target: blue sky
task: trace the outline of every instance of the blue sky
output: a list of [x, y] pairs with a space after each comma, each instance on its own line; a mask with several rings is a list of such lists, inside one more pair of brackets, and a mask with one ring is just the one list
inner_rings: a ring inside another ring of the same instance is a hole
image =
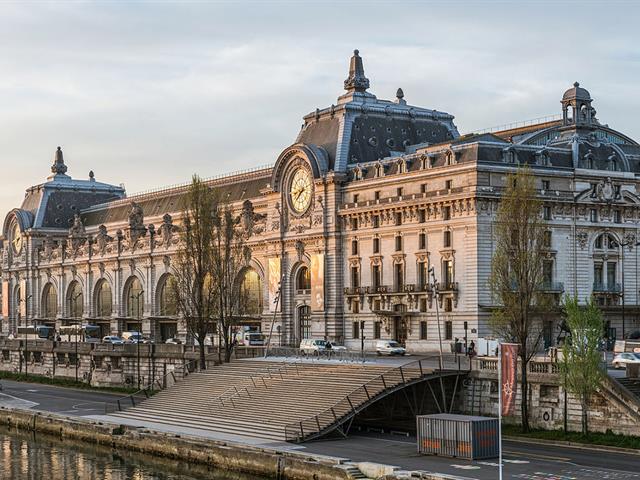
[[46, 179], [56, 145], [62, 145], [71, 176], [85, 178], [94, 169], [97, 180], [126, 185], [129, 193], [188, 180], [193, 172], [206, 176], [275, 162], [279, 152], [294, 141], [304, 114], [334, 103], [341, 91], [352, 49], [359, 48], [374, 95], [392, 99], [398, 86], [403, 88], [407, 102], [452, 113], [461, 133], [560, 112], [560, 96], [576, 79], [591, 92], [600, 121], [640, 140], [638, 80], [640, 72], [639, 4], [629, 1], [506, 2], [502, 1], [334, 1], [314, 2], [281, 0], [236, 2], [0, 1], [0, 143], [5, 181], [0, 193], [0, 208], [4, 212], [20, 204], [26, 187]]

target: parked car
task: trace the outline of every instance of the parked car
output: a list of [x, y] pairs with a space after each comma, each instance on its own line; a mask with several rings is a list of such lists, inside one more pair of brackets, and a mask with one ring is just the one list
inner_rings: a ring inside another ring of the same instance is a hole
[[119, 345], [124, 344], [124, 340], [121, 337], [113, 335], [108, 335], [110, 336], [104, 336], [102, 339], [102, 343], [108, 343], [115, 344]]
[[168, 344], [174, 344], [179, 345], [183, 343], [180, 339], [173, 337], [168, 339], [163, 343]]
[[636, 353], [624, 352], [616, 355], [612, 362], [612, 366], [616, 369], [625, 368], [628, 363], [640, 364], [640, 354]]
[[300, 344], [299, 348], [301, 353], [305, 355], [315, 355], [317, 356], [325, 352], [327, 342], [322, 339], [303, 339]]
[[236, 333], [235, 338], [237, 345], [242, 346], [261, 346], [265, 345], [266, 336], [260, 332], [252, 331], [242, 331]]
[[346, 352], [348, 348], [342, 345], [339, 345], [334, 342], [327, 342], [325, 346], [325, 349], [334, 352]]
[[142, 333], [135, 331], [127, 331], [122, 333], [122, 338], [125, 343], [152, 343], [151, 341], [143, 336]]
[[376, 353], [379, 355], [405, 355], [407, 350], [398, 343], [399, 342], [388, 340], [381, 340], [376, 342]]

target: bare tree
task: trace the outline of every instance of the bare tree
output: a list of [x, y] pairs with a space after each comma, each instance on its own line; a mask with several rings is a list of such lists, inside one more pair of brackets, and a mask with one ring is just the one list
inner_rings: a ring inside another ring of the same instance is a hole
[[188, 193], [184, 196], [182, 227], [179, 233], [180, 240], [173, 266], [175, 281], [171, 283], [177, 306], [184, 318], [188, 334], [196, 340], [199, 346], [199, 357], [201, 370], [206, 368], [205, 353], [205, 342], [207, 335], [213, 331], [214, 316], [216, 309], [215, 283], [212, 279], [211, 273], [213, 265], [214, 239], [214, 217], [212, 213], [218, 208], [215, 196], [209, 187], [194, 175]]
[[521, 419], [523, 432], [529, 432], [529, 404], [527, 368], [528, 363], [538, 350], [542, 336], [542, 330], [535, 317], [548, 309], [548, 300], [542, 292], [543, 268], [546, 227], [541, 215], [542, 203], [537, 197], [533, 176], [528, 167], [518, 167], [516, 173], [507, 175], [507, 183], [502, 195], [495, 223], [495, 250], [492, 260], [492, 269], [489, 281], [491, 290], [499, 306], [493, 311], [492, 322], [495, 333], [505, 340], [519, 344], [521, 392]]
[[599, 348], [602, 339], [603, 327], [602, 314], [592, 299], [588, 299], [584, 307], [578, 304], [577, 298], [568, 296], [564, 299], [564, 306], [566, 313], [566, 323], [571, 335], [569, 339], [563, 346], [563, 360], [561, 365], [563, 375], [564, 387], [570, 392], [578, 396], [580, 400], [582, 413], [582, 435], [588, 435], [588, 407], [591, 396], [597, 391], [601, 384], [604, 375], [601, 363], [601, 356]]
[[231, 208], [228, 204], [219, 203], [213, 213], [213, 242], [211, 270], [214, 285], [215, 307], [215, 315], [219, 340], [219, 345], [224, 352], [224, 362], [229, 362], [236, 342], [234, 337], [238, 327], [238, 318], [246, 311], [247, 295], [242, 292], [239, 275], [243, 267], [248, 265], [251, 255], [250, 249], [246, 246], [244, 233], [239, 226], [239, 218], [235, 217]]

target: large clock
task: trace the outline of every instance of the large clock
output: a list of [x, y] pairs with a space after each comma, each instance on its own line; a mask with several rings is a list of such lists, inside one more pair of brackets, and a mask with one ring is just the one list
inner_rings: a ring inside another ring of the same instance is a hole
[[313, 182], [310, 173], [304, 168], [299, 168], [292, 174], [289, 191], [289, 194], [291, 206], [296, 213], [301, 214], [305, 212], [309, 207], [311, 203], [312, 197]]
[[14, 250], [15, 254], [20, 254], [22, 247], [22, 236], [20, 228], [18, 223], [14, 223], [11, 234], [11, 240]]

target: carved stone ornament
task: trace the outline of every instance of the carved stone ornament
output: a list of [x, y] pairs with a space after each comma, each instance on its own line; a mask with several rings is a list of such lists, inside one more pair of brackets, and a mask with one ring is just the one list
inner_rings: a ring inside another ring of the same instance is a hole
[[247, 199], [243, 202], [242, 209], [240, 216], [240, 223], [246, 237], [248, 237], [254, 234], [260, 234], [266, 229], [267, 215], [254, 212], [253, 205], [251, 201]]
[[610, 177], [607, 178], [598, 183], [595, 188], [596, 196], [600, 201], [609, 202], [613, 201], [615, 196], [615, 189], [612, 182]]
[[173, 236], [174, 232], [176, 232], [178, 228], [177, 226], [173, 225], [172, 218], [171, 214], [165, 213], [162, 224], [159, 226], [158, 231], [160, 238], [158, 242], [156, 242], [157, 245], [161, 245], [168, 248], [171, 243]]
[[167, 255], [166, 254], [163, 258], [163, 263], [165, 267], [165, 270], [168, 271], [170, 267], [171, 263], [171, 260], [169, 256]]
[[77, 256], [80, 252], [79, 251], [81, 246], [85, 243], [86, 239], [85, 229], [80, 216], [75, 213], [73, 223], [69, 231], [69, 244], [71, 249], [71, 253], [73, 257]]
[[51, 236], [47, 235], [44, 240], [43, 249], [43, 254], [45, 259], [49, 261], [53, 258], [52, 257], [55, 247], [55, 243]]
[[97, 252], [103, 256], [106, 252], [108, 244], [114, 239], [107, 234], [107, 229], [105, 225], [99, 225], [98, 232], [94, 240], [97, 247]]
[[127, 232], [127, 236], [131, 250], [134, 250], [140, 238], [146, 235], [147, 229], [144, 224], [144, 217], [142, 208], [135, 202], [131, 202], [131, 211], [129, 215], [129, 228]]
[[588, 237], [588, 233], [585, 231], [578, 231], [576, 234], [576, 240], [577, 244], [581, 249], [585, 249], [587, 244]]
[[297, 240], [295, 244], [295, 247], [297, 254], [298, 261], [301, 261], [304, 255], [305, 250], [305, 246], [303, 242], [301, 240]]

